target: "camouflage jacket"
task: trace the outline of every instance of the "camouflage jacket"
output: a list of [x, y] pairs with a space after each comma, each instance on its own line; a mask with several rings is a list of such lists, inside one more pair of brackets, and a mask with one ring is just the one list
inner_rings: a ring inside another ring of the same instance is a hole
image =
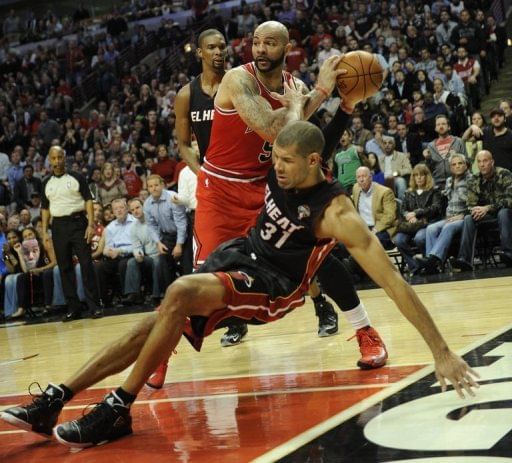
[[489, 205], [491, 206], [489, 213], [496, 215], [501, 208], [512, 208], [512, 172], [504, 168], [496, 167], [494, 175], [486, 181], [480, 173], [475, 175], [468, 180], [468, 191], [467, 202], [468, 208]]

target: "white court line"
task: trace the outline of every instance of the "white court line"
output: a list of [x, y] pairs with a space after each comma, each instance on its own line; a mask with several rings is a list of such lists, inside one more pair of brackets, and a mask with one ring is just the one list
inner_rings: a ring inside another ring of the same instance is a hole
[[[322, 435], [351, 418], [408, 386], [434, 371], [434, 366], [430, 365], [367, 398], [361, 401], [349, 408], [335, 415], [329, 419], [309, 429], [295, 437], [254, 459], [251, 463], [273, 463], [282, 458], [283, 458], [312, 440]], [[463, 355], [470, 351], [495, 338], [512, 328], [512, 323], [485, 336], [481, 339], [470, 344], [456, 353]]]
[[[274, 395], [325, 392], [381, 388], [390, 386], [387, 384], [367, 384], [363, 385], [340, 386], [294, 389], [290, 390], [286, 389], [240, 393], [231, 393], [215, 394], [200, 396], [195, 396], [172, 398], [158, 399], [138, 400], [131, 406], [149, 405], [163, 403], [175, 403], [196, 400], [216, 400], [220, 398], [224, 398], [237, 397], [237, 398], [250, 397], [273, 396]], [[84, 409], [88, 404], [82, 404], [78, 405], [67, 406], [62, 410], [71, 410]], [[0, 431], [0, 435], [7, 434], [28, 432], [24, 430], [11, 430], [7, 431]], [[4, 408], [9, 408], [16, 405], [8, 405]]]

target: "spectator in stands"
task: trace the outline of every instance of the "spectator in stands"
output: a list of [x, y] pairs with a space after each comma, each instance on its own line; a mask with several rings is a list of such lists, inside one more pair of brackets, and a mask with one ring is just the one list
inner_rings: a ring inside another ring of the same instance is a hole
[[406, 81], [404, 72], [401, 68], [394, 73], [394, 82], [389, 89], [392, 90], [397, 98], [401, 100], [405, 100], [410, 101], [412, 98], [412, 94], [413, 88], [410, 81]]
[[444, 80], [445, 88], [451, 93], [458, 97], [463, 105], [466, 106], [468, 102], [468, 98], [463, 81], [453, 69], [453, 65], [449, 62], [445, 62], [443, 70], [444, 72]]
[[128, 207], [124, 198], [117, 198], [112, 201], [112, 209], [115, 219], [105, 227], [105, 246], [103, 252], [104, 259], [94, 264], [96, 269], [100, 288], [100, 296], [105, 306], [111, 305], [112, 299], [112, 295], [108, 293], [108, 283], [115, 275], [119, 286], [112, 291], [118, 290], [120, 294], [124, 294], [127, 261], [132, 257], [133, 247], [131, 236], [131, 231], [136, 219], [131, 216], [128, 212]]
[[[9, 157], [6, 153], [0, 152], [0, 182], [7, 182], [7, 174], [10, 163]], [[1, 132], [1, 128], [0, 131], [0, 140], [2, 137]]]
[[61, 133], [61, 128], [59, 124], [54, 119], [49, 119], [48, 114], [44, 109], [39, 115], [40, 124], [37, 132], [38, 136], [41, 140], [42, 144], [41, 149], [42, 152], [47, 152], [51, 145], [54, 139], [60, 139]]
[[23, 230], [28, 227], [31, 227], [31, 220], [32, 218], [28, 209], [22, 209], [19, 214], [20, 223], [19, 227], [22, 231]]
[[440, 14], [440, 24], [436, 28], [436, 38], [439, 45], [440, 46], [444, 44], [450, 44], [451, 36], [454, 30], [457, 25], [454, 21], [451, 21], [449, 12], [447, 10], [443, 10]]
[[360, 116], [354, 116], [352, 119], [352, 127], [351, 127], [353, 134], [353, 143], [364, 148], [367, 142], [373, 138], [371, 131], [364, 127], [363, 121]]
[[475, 59], [468, 56], [467, 49], [463, 46], [458, 46], [457, 53], [458, 61], [453, 66], [454, 70], [463, 82], [466, 90], [466, 95], [469, 96], [472, 108], [476, 109], [480, 109], [480, 92], [478, 80], [481, 72], [480, 63]]
[[138, 196], [141, 189], [145, 187], [146, 177], [143, 170], [140, 166], [135, 164], [133, 156], [129, 151], [125, 151], [122, 156], [121, 177], [125, 184], [127, 189], [127, 194], [128, 198], [134, 198]]
[[384, 146], [383, 142], [384, 126], [383, 122], [380, 120], [376, 120], [373, 124], [373, 137], [365, 145], [365, 152], [374, 152], [380, 157], [384, 156]]
[[467, 212], [468, 181], [471, 176], [465, 156], [459, 153], [450, 154], [449, 160], [451, 175], [447, 180], [445, 188], [442, 193], [447, 201], [447, 205], [444, 219], [428, 225], [426, 231], [426, 241], [425, 258], [416, 259], [416, 273], [422, 272], [428, 274], [438, 273], [443, 266], [447, 257], [453, 238], [461, 232], [464, 221], [464, 217]]
[[3, 311], [5, 318], [10, 318], [17, 309], [18, 308], [17, 289], [17, 280], [22, 271], [18, 249], [21, 251], [21, 240], [22, 242], [21, 232], [15, 229], [7, 230], [6, 237], [6, 242], [3, 246], [3, 258], [7, 271], [3, 282], [4, 292], [2, 301], [4, 310]]
[[480, 54], [484, 47], [485, 43], [485, 39], [482, 32], [476, 23], [471, 18], [469, 10], [463, 9], [460, 13], [459, 21], [457, 25], [453, 30], [451, 36], [451, 43], [458, 47], [465, 47], [470, 55], [473, 57], [480, 57]]
[[383, 156], [379, 157], [379, 163], [382, 167], [384, 174], [386, 184], [393, 189], [397, 198], [401, 200], [403, 199], [407, 186], [407, 182], [406, 178], [411, 174], [412, 168], [409, 159], [404, 153], [400, 152], [395, 149], [395, 141], [394, 137], [384, 136], [382, 141], [383, 145]]
[[332, 56], [340, 56], [342, 52], [333, 46], [333, 42], [332, 38], [327, 37], [322, 40], [321, 47], [317, 53], [316, 64], [319, 69], [326, 60]]
[[144, 215], [150, 230], [152, 238], [157, 244], [158, 250], [160, 255], [160, 259], [163, 263], [160, 268], [164, 270], [161, 281], [161, 287], [166, 287], [175, 279], [178, 268], [178, 262], [183, 253], [183, 246], [186, 240], [187, 222], [185, 207], [180, 205], [174, 204], [171, 200], [174, 194], [164, 189], [165, 184], [163, 178], [158, 175], [151, 175], [147, 180], [147, 185], [150, 196], [144, 203]]
[[352, 196], [356, 209], [370, 229], [377, 237], [385, 249], [392, 249], [394, 246], [392, 239], [396, 231], [397, 220], [396, 205], [396, 201], [393, 192], [388, 188], [373, 182], [370, 170], [367, 167], [363, 166], [358, 168], [356, 173], [357, 183], [353, 188]]
[[157, 304], [162, 296], [165, 289], [160, 287], [160, 279], [161, 271], [159, 268], [159, 254], [157, 246], [150, 232], [150, 230], [145, 220], [143, 208], [143, 202], [138, 198], [134, 198], [129, 201], [129, 206], [130, 212], [136, 221], [133, 225], [131, 232], [131, 238], [133, 246], [133, 256], [128, 260], [126, 273], [125, 288], [126, 297], [123, 299], [123, 303], [129, 305], [143, 303], [143, 298], [141, 292], [141, 281], [145, 282], [144, 287], [147, 292], [151, 287], [151, 296], [154, 303]]
[[364, 2], [360, 1], [358, 4], [358, 9], [356, 15], [354, 26], [355, 27], [353, 32], [358, 41], [366, 41], [374, 38], [374, 34], [378, 27], [378, 24], [376, 18], [373, 13], [368, 10], [368, 5]]
[[28, 164], [23, 167], [23, 177], [16, 182], [13, 195], [13, 199], [16, 203], [18, 211], [31, 206], [31, 197], [32, 193], [37, 193], [41, 194], [42, 188], [42, 184], [41, 180], [33, 176], [34, 170], [32, 166]]
[[474, 125], [480, 129], [482, 133], [487, 124], [484, 117], [482, 113], [476, 110], [471, 116], [471, 125], [464, 131], [462, 138], [466, 145], [466, 150], [468, 154], [468, 158], [473, 166], [472, 172], [478, 173], [478, 168], [476, 164], [476, 154], [483, 149], [483, 143], [480, 137], [476, 137], [473, 133], [473, 129], [472, 126]]
[[453, 259], [452, 264], [453, 268], [463, 271], [473, 270], [473, 260], [475, 240], [475, 236], [478, 228], [484, 231], [486, 226], [497, 224], [499, 229], [502, 253], [501, 260], [508, 266], [512, 266], [512, 173], [507, 169], [495, 166], [492, 154], [486, 150], [482, 150], [477, 155], [477, 160], [479, 172], [468, 181], [468, 191], [467, 206], [470, 213], [464, 217], [464, 222], [461, 241], [457, 259]]
[[170, 134], [163, 125], [158, 122], [157, 113], [156, 108], [149, 111], [147, 115], [147, 124], [142, 129], [140, 133], [140, 144], [145, 153], [145, 157], [155, 157], [157, 154], [157, 146], [162, 145], [169, 146]]
[[418, 270], [418, 265], [414, 258], [415, 250], [411, 246], [411, 240], [422, 253], [425, 249], [426, 235], [426, 228], [428, 224], [439, 220], [443, 213], [443, 199], [440, 191], [435, 185], [430, 171], [426, 165], [422, 164], [418, 164], [414, 168], [410, 177], [409, 188], [406, 192], [400, 209], [397, 233], [393, 239], [398, 249], [402, 255], [410, 272], [414, 274]]
[[41, 216], [41, 194], [35, 191], [31, 193], [30, 197], [30, 201], [28, 209], [28, 211], [33, 220], [34, 219]]
[[449, 159], [450, 154], [454, 152], [463, 154], [467, 156], [465, 144], [461, 138], [450, 135], [450, 123], [447, 116], [443, 115], [438, 115], [435, 119], [435, 130], [439, 137], [429, 143], [427, 147], [423, 152], [426, 164], [430, 168], [436, 185], [440, 188], [444, 188], [446, 181], [450, 174]]
[[379, 184], [384, 185], [385, 183], [385, 179], [384, 174], [381, 169], [378, 156], [375, 153], [371, 152], [367, 154], [368, 162], [368, 166], [372, 175], [372, 181]]
[[110, 163], [105, 163], [101, 170], [101, 182], [98, 186], [97, 192], [98, 194], [97, 200], [104, 206], [113, 202], [115, 199], [126, 198], [127, 194], [127, 190], [124, 181], [116, 177], [114, 171], [114, 166]]
[[422, 151], [422, 147], [420, 138], [417, 133], [409, 133], [407, 125], [405, 122], [399, 122], [397, 125], [397, 131], [398, 137], [397, 150], [405, 154], [408, 158], [412, 166], [414, 166], [423, 160]]
[[[501, 99], [499, 103], [499, 108], [503, 110], [505, 114], [505, 122], [508, 128], [512, 130], [512, 109], [511, 102], [507, 99]], [[1, 152], [0, 155], [1, 157]], [[2, 178], [1, 176], [0, 179]]]
[[502, 167], [512, 171], [512, 130], [507, 127], [505, 113], [500, 107], [491, 110], [490, 115], [491, 122], [490, 126], [482, 128], [473, 123], [469, 129], [473, 137], [477, 139], [481, 139], [483, 143], [483, 149], [491, 152], [495, 163], [497, 167]]
[[16, 146], [11, 154], [11, 164], [7, 171], [7, 178], [9, 186], [11, 192], [13, 192], [18, 181], [22, 179], [24, 175], [23, 167], [25, 162], [22, 162], [23, 152], [23, 148], [20, 146]]
[[162, 144], [158, 146], [157, 155], [157, 162], [152, 164], [151, 168], [151, 173], [159, 176], [163, 178], [166, 186], [168, 189], [173, 187], [175, 183], [174, 178], [174, 173], [177, 166], [177, 162], [175, 158], [169, 156], [167, 146]]
[[353, 186], [356, 182], [356, 170], [361, 166], [367, 164], [367, 160], [362, 151], [361, 147], [357, 147], [352, 143], [353, 135], [351, 129], [346, 128], [343, 133], [340, 140], [341, 150], [334, 155], [333, 172], [335, 176], [349, 194], [351, 194]]
[[[36, 298], [35, 297], [36, 293], [44, 293], [45, 289], [43, 283], [43, 272], [49, 270], [51, 274], [56, 263], [56, 257], [52, 246], [45, 246], [33, 228], [25, 228], [22, 233], [23, 240], [18, 252], [19, 261], [22, 269], [22, 273], [17, 280], [17, 289], [18, 309], [12, 314], [11, 318], [19, 318], [24, 316], [26, 312], [32, 315], [31, 310]], [[48, 288], [46, 288], [46, 292], [44, 297], [45, 305], [48, 305]]]

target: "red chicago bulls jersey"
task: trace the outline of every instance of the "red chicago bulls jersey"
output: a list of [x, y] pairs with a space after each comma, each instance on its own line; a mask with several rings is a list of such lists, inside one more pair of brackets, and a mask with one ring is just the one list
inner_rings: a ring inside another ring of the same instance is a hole
[[[212, 127], [210, 141], [202, 169], [211, 175], [227, 179], [247, 181], [265, 178], [271, 165], [271, 158], [272, 144], [262, 139], [258, 134], [248, 127], [239, 115], [236, 109], [225, 110], [215, 105], [215, 112]], [[256, 79], [259, 89], [260, 95], [268, 101], [274, 110], [282, 107], [281, 103], [270, 95], [270, 91], [257, 79], [253, 61], [241, 66], [243, 70], [249, 73]], [[289, 85], [293, 85], [293, 78], [290, 73], [283, 71], [283, 78]]]
[[459, 61], [453, 65], [453, 68], [459, 76], [463, 81], [465, 83], [467, 82], [469, 77], [472, 75], [474, 66], [475, 65], [475, 61], [473, 58], [469, 58], [463, 63]]

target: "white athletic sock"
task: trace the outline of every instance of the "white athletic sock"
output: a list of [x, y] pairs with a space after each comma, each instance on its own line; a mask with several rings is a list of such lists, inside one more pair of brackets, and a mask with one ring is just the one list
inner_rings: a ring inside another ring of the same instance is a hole
[[349, 323], [353, 326], [355, 330], [371, 325], [368, 315], [364, 306], [361, 302], [360, 304], [353, 309], [346, 311], [342, 312], [346, 318]]

